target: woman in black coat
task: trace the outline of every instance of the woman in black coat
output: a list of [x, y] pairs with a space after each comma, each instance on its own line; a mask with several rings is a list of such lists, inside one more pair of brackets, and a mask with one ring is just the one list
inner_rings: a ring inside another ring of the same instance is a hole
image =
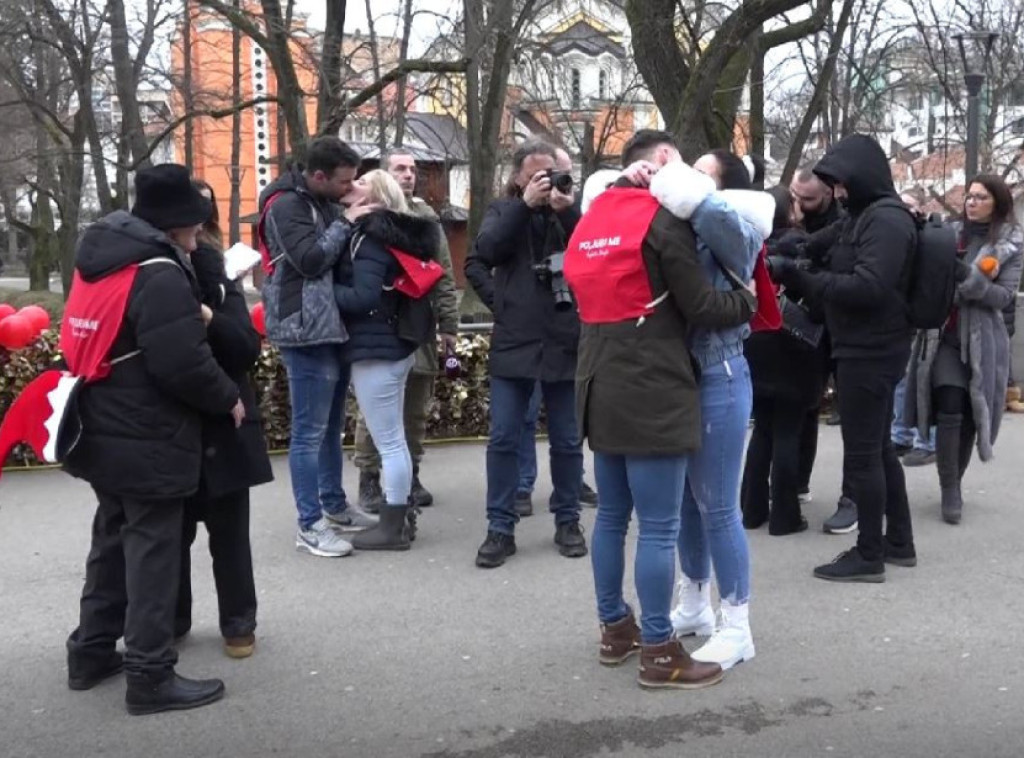
[[[808, 525], [801, 513], [799, 497], [800, 483], [800, 439], [809, 412], [820, 403], [827, 374], [827, 341], [822, 339], [816, 348], [795, 336], [784, 327], [778, 331], [753, 333], [745, 343], [745, 355], [750, 365], [754, 398], [753, 409], [754, 427], [748, 448], [742, 484], [741, 500], [744, 527], [755, 530], [768, 521], [769, 534], [778, 536], [804, 531]], [[769, 254], [778, 254], [781, 250], [793, 248], [805, 235], [798, 227], [800, 220], [800, 205], [794, 202], [787, 188], [778, 186], [770, 191], [777, 201], [772, 235], [767, 242]], [[786, 296], [794, 302], [800, 302], [800, 293], [787, 289]]]
[[252, 323], [240, 284], [227, 279], [221, 250], [216, 201], [208, 184], [197, 182], [197, 186], [213, 203], [213, 215], [200, 234], [198, 247], [191, 257], [201, 291], [202, 313], [213, 354], [219, 365], [237, 383], [246, 414], [242, 425], [237, 430], [230, 419], [203, 417], [203, 457], [199, 492], [186, 502], [180, 581], [175, 634], [182, 637], [191, 628], [190, 548], [195, 539], [199, 520], [206, 522], [219, 608], [219, 623], [227, 655], [234, 658], [246, 658], [254, 651], [257, 604], [249, 536], [250, 488], [271, 481], [273, 477], [254, 388], [249, 374], [261, 352], [261, 340]]

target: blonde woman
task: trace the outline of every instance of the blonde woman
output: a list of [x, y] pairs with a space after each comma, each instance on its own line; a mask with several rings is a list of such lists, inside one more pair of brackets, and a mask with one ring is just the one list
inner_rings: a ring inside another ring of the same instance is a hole
[[380, 510], [380, 524], [354, 537], [353, 547], [368, 550], [407, 550], [415, 531], [415, 518], [408, 508], [414, 468], [405, 438], [404, 419], [405, 384], [414, 362], [414, 352], [421, 346], [416, 341], [399, 336], [398, 312], [403, 296], [392, 287], [402, 268], [391, 250], [398, 250], [420, 260], [436, 260], [439, 248], [439, 229], [437, 223], [411, 215], [400, 186], [386, 171], [374, 170], [359, 178], [343, 201], [351, 207], [376, 206], [376, 210], [362, 217], [356, 226], [347, 256], [343, 256], [335, 278], [335, 298], [350, 337], [343, 347], [343, 360], [351, 366], [352, 385], [369, 431], [380, 453], [385, 504]]

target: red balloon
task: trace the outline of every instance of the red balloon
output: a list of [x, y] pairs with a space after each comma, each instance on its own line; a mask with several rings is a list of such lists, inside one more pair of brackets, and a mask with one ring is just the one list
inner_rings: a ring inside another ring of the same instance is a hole
[[30, 305], [22, 308], [18, 311], [18, 314], [28, 319], [39, 333], [50, 328], [51, 324], [51, 318], [49, 314], [45, 309], [38, 305]]
[[16, 309], [9, 304], [5, 303], [0, 303], [0, 322], [7, 317], [16, 313]]
[[263, 302], [258, 302], [250, 309], [250, 314], [254, 327], [261, 337], [266, 337], [265, 316], [265, 311]]
[[30, 321], [22, 315], [16, 313], [7, 317], [0, 322], [0, 346], [10, 350], [17, 350], [25, 347], [32, 343], [39, 334]]

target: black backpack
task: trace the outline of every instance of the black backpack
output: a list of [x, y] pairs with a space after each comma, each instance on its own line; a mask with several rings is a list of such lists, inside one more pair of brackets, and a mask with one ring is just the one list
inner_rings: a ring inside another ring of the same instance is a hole
[[874, 203], [863, 213], [857, 224], [854, 235], [855, 240], [859, 235], [860, 227], [872, 209], [888, 206], [903, 209], [914, 220], [917, 231], [916, 244], [908, 262], [905, 289], [909, 320], [912, 326], [918, 329], [938, 329], [944, 325], [952, 310], [957, 283], [956, 279], [957, 259], [957, 241], [955, 232], [951, 226], [932, 216], [925, 219], [913, 214], [905, 204], [894, 198], [885, 198]]

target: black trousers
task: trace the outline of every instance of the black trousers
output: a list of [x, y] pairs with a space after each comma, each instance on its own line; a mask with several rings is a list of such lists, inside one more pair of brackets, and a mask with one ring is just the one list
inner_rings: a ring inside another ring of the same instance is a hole
[[217, 498], [191, 497], [186, 506], [181, 547], [180, 578], [174, 626], [176, 636], [181, 636], [192, 627], [192, 603], [190, 550], [197, 534], [197, 525], [200, 520], [205, 522], [209, 537], [209, 547], [218, 601], [220, 632], [225, 638], [246, 636], [253, 633], [256, 627], [257, 604], [249, 532], [250, 508], [250, 494], [248, 488]]
[[[742, 485], [741, 502], [745, 521], [756, 523], [768, 519], [770, 532], [787, 533], [796, 529], [800, 522], [801, 512], [798, 496], [801, 476], [801, 442], [807, 414], [802, 405], [775, 399], [755, 398], [753, 408], [754, 426], [747, 452]], [[771, 507], [769, 510], [769, 480], [771, 496]]]
[[816, 458], [820, 418], [820, 406], [816, 406], [805, 413], [800, 433], [799, 468], [799, 482], [801, 490], [808, 490]]
[[98, 505], [93, 524], [91, 548], [87, 559], [85, 583], [80, 604], [80, 623], [68, 641], [69, 656], [106, 657], [112, 652], [118, 639], [124, 636], [125, 668], [129, 673], [161, 674], [172, 670], [177, 658], [173, 645], [173, 627], [178, 584], [184, 499], [140, 500], [106, 493], [95, 489]]
[[838, 364], [839, 401], [844, 452], [844, 487], [858, 506], [859, 533], [857, 545], [865, 560], [881, 560], [883, 556], [883, 518], [885, 522], [885, 535], [894, 545], [907, 545], [913, 542], [912, 528], [903, 469], [892, 447], [890, 429], [893, 412], [893, 392], [904, 371], [909, 356], [902, 353], [894, 357], [882, 359], [839, 359]]

